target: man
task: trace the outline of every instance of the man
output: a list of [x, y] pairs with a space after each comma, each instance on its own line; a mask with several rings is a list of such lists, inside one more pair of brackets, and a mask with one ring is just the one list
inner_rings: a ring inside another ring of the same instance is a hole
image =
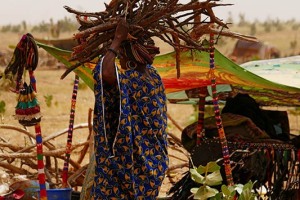
[[[166, 131], [167, 125], [167, 113], [165, 90], [160, 77], [155, 68], [151, 66], [155, 54], [159, 53], [159, 49], [153, 45], [153, 41], [149, 37], [141, 38], [128, 38], [129, 27], [125, 19], [121, 19], [119, 22], [115, 32], [115, 36], [107, 52], [101, 60], [94, 70], [95, 88], [95, 104], [93, 129], [95, 133], [95, 174], [93, 186], [91, 194], [92, 199], [156, 199], [168, 167], [167, 140], [167, 135]], [[121, 67], [120, 69], [115, 65], [118, 55]]]

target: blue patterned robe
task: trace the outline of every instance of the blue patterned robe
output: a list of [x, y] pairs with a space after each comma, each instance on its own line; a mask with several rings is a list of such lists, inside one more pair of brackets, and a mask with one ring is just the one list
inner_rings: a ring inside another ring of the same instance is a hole
[[95, 87], [95, 98], [94, 123], [93, 127], [95, 134], [95, 161], [96, 161], [94, 182], [92, 190], [93, 199], [126, 199], [130, 200], [139, 199], [156, 199], [168, 166], [167, 141], [167, 135], [166, 131], [167, 125], [167, 113], [165, 90], [160, 77], [155, 68], [150, 65], [147, 66], [150, 76], [147, 76], [135, 70], [124, 70], [116, 68], [118, 84], [113, 86], [107, 85], [101, 80], [102, 60], [96, 67], [94, 71]]

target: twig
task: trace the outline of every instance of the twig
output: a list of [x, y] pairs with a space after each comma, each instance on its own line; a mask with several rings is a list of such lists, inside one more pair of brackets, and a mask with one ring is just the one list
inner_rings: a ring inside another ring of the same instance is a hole
[[13, 166], [13, 165], [2, 162], [0, 162], [0, 167], [2, 167], [6, 169], [7, 169], [13, 173], [22, 174], [26, 174], [24, 175], [30, 174], [30, 172], [24, 169]]
[[89, 164], [86, 165], [80, 168], [76, 171], [70, 176], [69, 175], [68, 182], [71, 187], [73, 187], [75, 185], [76, 181], [78, 178], [78, 177], [82, 176], [82, 175], [87, 169]]
[[[93, 60], [97, 57], [104, 55], [114, 36], [116, 26], [120, 18], [125, 18], [130, 26], [129, 32], [134, 38], [139, 38], [145, 35], [152, 37], [153, 33], [173, 47], [178, 55], [181, 49], [185, 47], [190, 49], [207, 50], [203, 48], [201, 43], [194, 41], [190, 34], [190, 32], [186, 30], [185, 26], [190, 25], [213, 23], [221, 27], [228, 29], [227, 24], [217, 17], [213, 12], [213, 8], [219, 6], [228, 6], [233, 4], [221, 4], [216, 0], [207, 0], [202, 2], [191, 0], [186, 3], [181, 3], [177, 0], [169, 0], [165, 1], [149, 0], [148, 1], [140, 0], [127, 1], [121, 0], [112, 0], [106, 7], [105, 11], [94, 13], [81, 12], [65, 6], [68, 12], [75, 14], [80, 26], [79, 31], [74, 37], [80, 41], [85, 41], [80, 43], [74, 49], [71, 60], [79, 61], [66, 70], [61, 77], [63, 79], [69, 73], [77, 67]], [[194, 19], [201, 15], [205, 15], [208, 17], [204, 20], [195, 22]], [[178, 58], [176, 62], [178, 77], [180, 76], [180, 61]], [[168, 34], [172, 35], [172, 39], [165, 35]], [[90, 41], [98, 41], [97, 45]], [[107, 39], [101, 41], [105, 35]], [[206, 30], [209, 34], [211, 29]], [[247, 36], [240, 36], [247, 39]]]
[[[87, 138], [87, 141], [91, 141], [90, 140], [92, 133], [92, 117], [93, 113], [92, 111], [94, 110], [90, 109], [89, 108], [88, 119], [88, 124], [89, 134]], [[80, 155], [77, 161], [79, 163], [81, 163], [83, 160], [89, 148], [90, 143], [89, 143], [85, 145], [82, 150], [81, 149]]]
[[[36, 152], [31, 152], [29, 153], [0, 153], [0, 157], [3, 158], [9, 159], [10, 158], [32, 158], [36, 157]], [[59, 149], [48, 151], [44, 151], [43, 154], [45, 156], [51, 156], [56, 157], [62, 154], [64, 154], [65, 150], [65, 148], [61, 148]], [[76, 149], [84, 145], [88, 144], [88, 141], [87, 141], [80, 143], [72, 145], [71, 151], [72, 150]]]

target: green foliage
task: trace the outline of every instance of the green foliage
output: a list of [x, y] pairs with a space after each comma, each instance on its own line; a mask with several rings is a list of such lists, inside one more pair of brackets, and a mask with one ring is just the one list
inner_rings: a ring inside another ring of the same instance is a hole
[[[78, 90], [84, 90], [88, 88], [88, 87], [84, 82], [80, 81], [79, 80], [78, 86]], [[72, 82], [72, 84], [73, 84], [73, 83]]]
[[242, 192], [239, 197], [239, 200], [254, 200], [256, 195], [254, 193], [253, 195], [252, 189], [255, 183], [253, 183], [250, 181], [244, 185], [242, 189]]
[[6, 110], [5, 108], [6, 104], [3, 100], [1, 101], [0, 102], [0, 114], [4, 114]]
[[75, 20], [70, 19], [72, 18], [65, 17], [64, 19], [60, 20], [57, 22], [57, 26], [61, 32], [70, 32], [70, 31], [72, 32], [78, 30], [78, 26], [79, 26], [77, 21]]
[[252, 35], [252, 36], [256, 35], [257, 30], [256, 27], [256, 23], [252, 23], [250, 29], [250, 35]]
[[292, 41], [291, 40], [290, 45], [291, 49], [296, 49], [297, 45], [297, 40], [296, 39]]
[[271, 32], [271, 28], [272, 26], [270, 22], [266, 22], [263, 24], [265, 32], [267, 33]]
[[296, 31], [299, 30], [300, 24], [300, 23], [292, 23], [291, 28], [292, 26], [292, 30]]
[[283, 23], [280, 23], [282, 22], [278, 19], [274, 21], [273, 20], [272, 24], [276, 29], [278, 31], [282, 31], [284, 28]]
[[245, 15], [243, 14], [239, 14], [239, 21], [238, 25], [241, 26], [246, 26], [247, 24], [245, 19]]
[[30, 31], [35, 32], [49, 32], [50, 28], [50, 24], [43, 21], [37, 25], [33, 26], [32, 30]]
[[22, 23], [23, 31], [26, 32], [27, 30], [27, 25], [26, 21], [22, 21]]
[[53, 98], [53, 95], [44, 95], [45, 102], [47, 106], [47, 107], [51, 107]]
[[191, 168], [190, 171], [192, 180], [202, 185], [198, 188], [192, 188], [191, 191], [194, 195], [194, 199], [203, 200], [236, 200], [234, 199], [243, 200], [255, 200], [256, 194], [252, 192], [253, 185], [255, 184], [250, 181], [244, 185], [240, 184], [236, 184], [232, 186], [228, 186], [224, 185], [221, 186], [221, 191], [216, 189], [211, 186], [217, 186], [222, 184], [222, 177], [220, 171], [220, 166], [215, 162], [210, 162], [205, 166], [200, 165], [198, 168]]
[[194, 195], [194, 199], [198, 199], [203, 200], [211, 198], [209, 197], [213, 197], [220, 192], [216, 189], [209, 186], [213, 186], [220, 185], [222, 182], [222, 177], [220, 172], [220, 168], [216, 162], [210, 162], [205, 166], [200, 165], [197, 169], [195, 168], [190, 169], [191, 176], [192, 180], [198, 183], [203, 184], [198, 188], [192, 188], [191, 191]]
[[0, 101], [0, 118], [1, 124], [2, 122], [4, 118], [3, 119], [3, 114], [4, 114], [6, 110], [5, 107], [6, 105], [4, 101], [2, 101], [4, 100]]
[[234, 22], [232, 14], [232, 12], [229, 12], [228, 15], [228, 17], [226, 21], [233, 24]]
[[228, 200], [232, 200], [234, 199], [236, 195], [236, 191], [234, 186], [230, 186], [222, 185], [221, 190], [221, 191], [223, 194], [224, 199]]
[[217, 189], [212, 188], [208, 186], [203, 185], [203, 187], [202, 185], [199, 189], [195, 188], [193, 188], [192, 187], [191, 192], [194, 193], [194, 199], [205, 200], [215, 196], [215, 195], [219, 193]]
[[2, 32], [8, 32], [19, 33], [21, 30], [21, 25], [4, 25], [6, 26], [2, 26], [1, 31]]
[[51, 33], [53, 37], [59, 37], [59, 34], [63, 32], [73, 32], [77, 30], [78, 28], [78, 23], [70, 18], [65, 17], [64, 19], [60, 20], [59, 20], [55, 23], [52, 18], [48, 23], [44, 21], [43, 21], [37, 25], [36, 25], [32, 28], [31, 32], [49, 32]]

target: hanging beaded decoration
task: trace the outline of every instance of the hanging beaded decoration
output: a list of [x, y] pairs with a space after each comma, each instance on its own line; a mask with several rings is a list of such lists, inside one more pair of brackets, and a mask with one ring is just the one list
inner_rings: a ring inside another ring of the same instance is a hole
[[[15, 117], [21, 125], [26, 126], [34, 126], [36, 134], [37, 161], [38, 169], [38, 177], [40, 189], [39, 193], [40, 195], [40, 200], [47, 200], [46, 181], [44, 168], [43, 153], [43, 146], [41, 130], [40, 122], [41, 118], [40, 107], [36, 97], [37, 88], [36, 87], [36, 80], [34, 74], [34, 70], [36, 69], [38, 62], [38, 53], [37, 46], [35, 42], [34, 37], [30, 33], [26, 33], [28, 34], [23, 35], [21, 39], [17, 45], [14, 51], [13, 56], [11, 60], [6, 68], [4, 72], [5, 77], [11, 77], [16, 80], [16, 86], [14, 92], [18, 94], [18, 101], [16, 107], [15, 113]], [[24, 71], [26, 71], [27, 69], [29, 73], [30, 82], [28, 85], [23, 79]]]
[[230, 164], [230, 158], [227, 141], [220, 113], [220, 110], [218, 102], [218, 97], [216, 87], [216, 78], [214, 74], [215, 67], [214, 58], [214, 50], [215, 52], [214, 43], [214, 33], [210, 33], [210, 47], [209, 51], [210, 55], [210, 70], [209, 74], [211, 82], [212, 93], [213, 99], [213, 103], [217, 128], [222, 149], [222, 151], [224, 162], [225, 172], [227, 183], [230, 186], [234, 185], [233, 181], [232, 172]]
[[38, 123], [40, 122], [41, 118], [40, 107], [36, 97], [36, 90], [34, 73], [33, 71], [29, 71], [30, 80], [30, 84], [29, 85], [25, 82], [24, 82], [22, 87], [20, 87], [18, 97], [18, 103], [17, 103], [14, 117], [18, 120], [21, 125], [26, 126], [34, 126]]

